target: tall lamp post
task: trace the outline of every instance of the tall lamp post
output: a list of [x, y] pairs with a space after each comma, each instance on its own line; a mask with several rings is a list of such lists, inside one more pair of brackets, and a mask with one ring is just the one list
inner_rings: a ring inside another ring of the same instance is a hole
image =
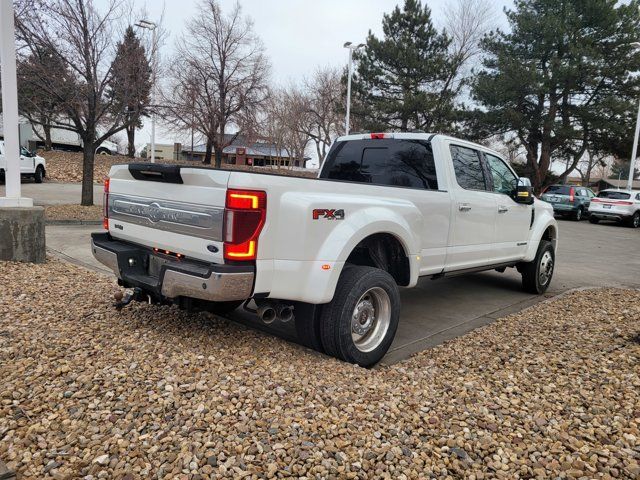
[[351, 85], [353, 70], [353, 54], [356, 50], [365, 46], [364, 44], [353, 45], [352, 42], [346, 42], [343, 47], [349, 49], [348, 72], [347, 99], [346, 109], [345, 128], [345, 135], [349, 135], [350, 125], [350, 114], [351, 92]]
[[[640, 99], [638, 105], [638, 111], [636, 121], [636, 126], [633, 145], [632, 150], [627, 188], [631, 191], [633, 186], [633, 181], [635, 170], [635, 166], [637, 155], [638, 144], [640, 133]], [[629, 45], [634, 46], [636, 50], [640, 49], [640, 42], [634, 42]]]
[[155, 96], [156, 84], [157, 62], [157, 25], [153, 22], [145, 20], [141, 20], [135, 24], [137, 27], [153, 31], [152, 32], [152, 76], [151, 99], [152, 108], [151, 113], [151, 155], [150, 159], [151, 163], [155, 163]]

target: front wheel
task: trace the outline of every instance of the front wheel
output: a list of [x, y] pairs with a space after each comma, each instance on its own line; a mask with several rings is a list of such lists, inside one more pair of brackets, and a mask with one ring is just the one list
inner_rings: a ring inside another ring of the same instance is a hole
[[320, 327], [321, 340], [326, 353], [342, 360], [365, 367], [372, 366], [382, 359], [392, 343], [399, 323], [400, 299], [398, 288], [390, 274], [380, 269], [362, 266], [345, 266], [338, 282], [333, 300], [322, 308]]
[[40, 164], [36, 169], [34, 176], [34, 179], [35, 183], [42, 183], [45, 175], [43, 167]]
[[635, 212], [633, 216], [629, 219], [628, 224], [628, 226], [632, 228], [636, 228], [640, 227], [640, 210], [639, 212]]
[[519, 270], [522, 275], [523, 288], [526, 292], [536, 294], [543, 294], [548, 288], [551, 282], [554, 271], [555, 261], [555, 254], [552, 243], [546, 240], [541, 240], [538, 249], [535, 259], [531, 262], [524, 263], [519, 265]]

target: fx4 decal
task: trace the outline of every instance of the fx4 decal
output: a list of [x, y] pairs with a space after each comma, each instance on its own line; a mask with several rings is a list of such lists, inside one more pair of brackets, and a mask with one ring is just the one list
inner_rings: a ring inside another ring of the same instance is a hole
[[345, 213], [343, 209], [313, 209], [313, 220], [317, 220], [321, 218], [332, 220], [343, 220], [345, 217]]

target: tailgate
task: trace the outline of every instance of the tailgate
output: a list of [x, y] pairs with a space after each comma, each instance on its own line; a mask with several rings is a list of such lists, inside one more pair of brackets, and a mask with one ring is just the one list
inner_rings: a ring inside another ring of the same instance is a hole
[[213, 263], [223, 263], [223, 249], [222, 236], [225, 199], [229, 172], [214, 169], [162, 164], [131, 164], [113, 166], [110, 172], [108, 200], [109, 233], [115, 238], [141, 245], [171, 252]]

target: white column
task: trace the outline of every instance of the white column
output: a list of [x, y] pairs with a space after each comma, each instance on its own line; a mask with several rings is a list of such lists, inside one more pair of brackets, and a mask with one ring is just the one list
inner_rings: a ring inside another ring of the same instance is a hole
[[14, 14], [12, 0], [0, 0], [0, 54], [3, 116], [4, 148], [6, 196], [0, 198], [0, 206], [9, 207], [29, 207], [33, 205], [32, 199], [21, 198], [20, 167], [19, 125], [17, 93]]

